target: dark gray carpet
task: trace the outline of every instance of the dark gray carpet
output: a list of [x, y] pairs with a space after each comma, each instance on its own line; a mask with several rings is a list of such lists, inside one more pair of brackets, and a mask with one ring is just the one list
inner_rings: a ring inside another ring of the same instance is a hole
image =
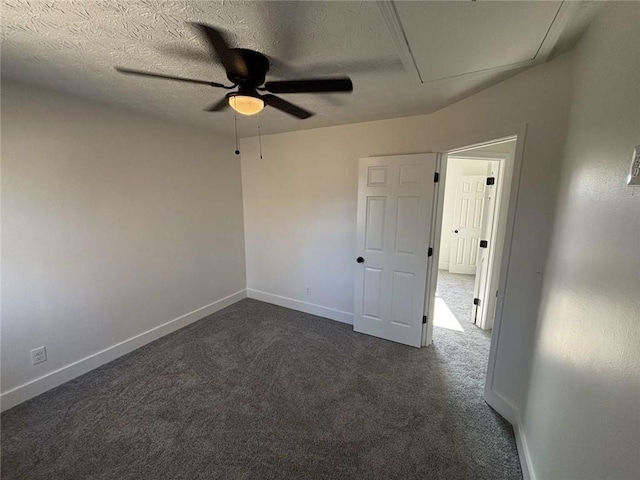
[[351, 326], [247, 299], [8, 411], [2, 415], [2, 479], [16, 479], [415, 479], [521, 479], [512, 428], [483, 402], [482, 393], [486, 356], [463, 338], [468, 334], [438, 329], [434, 347], [415, 349], [352, 332]]

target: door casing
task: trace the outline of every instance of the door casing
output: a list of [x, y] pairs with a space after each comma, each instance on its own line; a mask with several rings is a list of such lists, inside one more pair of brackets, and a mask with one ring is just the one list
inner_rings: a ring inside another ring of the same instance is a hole
[[503, 313], [515, 222], [521, 178], [524, 148], [527, 130], [527, 123], [495, 130], [488, 134], [472, 135], [465, 141], [459, 141], [447, 148], [442, 149], [445, 153], [441, 154], [437, 164], [440, 177], [437, 187], [437, 200], [434, 204], [435, 213], [433, 233], [431, 241], [434, 250], [434, 254], [429, 265], [427, 284], [427, 293], [425, 297], [425, 312], [428, 316], [428, 322], [423, 327], [422, 341], [424, 346], [431, 344], [433, 335], [433, 314], [436, 282], [440, 248], [440, 238], [442, 226], [442, 213], [444, 201], [444, 179], [446, 179], [447, 161], [448, 156], [463, 155], [465, 151], [498, 143], [516, 140], [516, 147], [512, 162], [513, 168], [511, 180], [505, 187], [509, 192], [509, 199], [505, 232], [501, 258], [496, 308], [484, 392], [484, 400], [507, 420], [514, 424], [518, 421], [518, 412], [510, 403], [494, 390], [494, 379], [500, 334], [503, 322]]
[[[498, 196], [496, 204], [497, 214], [488, 239], [489, 243], [488, 253], [490, 263], [487, 274], [487, 292], [494, 292], [498, 291], [502, 257], [501, 253], [504, 247], [507, 224], [508, 207], [510, 198], [510, 191], [509, 186], [513, 178], [513, 153], [493, 153], [485, 152], [479, 155], [449, 154], [448, 158], [496, 162], [499, 163], [495, 188], [496, 195]], [[490, 297], [483, 295], [482, 299], [483, 323], [476, 324], [483, 329], [492, 329], [494, 320], [497, 300], [495, 296]], [[476, 281], [478, 280], [479, 268], [476, 274]]]

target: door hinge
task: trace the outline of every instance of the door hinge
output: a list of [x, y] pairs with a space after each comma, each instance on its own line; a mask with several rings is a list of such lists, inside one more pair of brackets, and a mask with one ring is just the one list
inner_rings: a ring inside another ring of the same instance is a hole
[[495, 184], [495, 177], [487, 177], [486, 184], [486, 185], [490, 186]]
[[481, 300], [478, 298], [474, 298], [473, 300], [473, 304], [477, 306], [480, 306], [481, 304]]
[[423, 324], [426, 324], [427, 322], [427, 317], [428, 316], [424, 315], [422, 321]]
[[438, 183], [439, 181], [439, 172], [435, 172], [434, 175], [434, 183]]
[[480, 248], [487, 248], [488, 246], [488, 241], [486, 240], [481, 240], [480, 243]]
[[434, 248], [430, 247], [428, 249], [428, 257], [431, 257], [433, 254], [433, 249]]

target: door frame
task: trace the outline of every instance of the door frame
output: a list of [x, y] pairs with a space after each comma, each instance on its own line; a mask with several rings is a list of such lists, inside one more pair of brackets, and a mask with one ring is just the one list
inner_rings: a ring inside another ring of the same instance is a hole
[[[510, 192], [506, 184], [513, 181], [513, 168], [509, 169], [510, 166], [513, 167], [513, 154], [509, 153], [485, 152], [479, 155], [469, 155], [449, 154], [447, 159], [461, 159], [499, 162], [496, 187], [498, 216], [493, 224], [489, 238], [489, 252], [490, 264], [488, 268], [487, 277], [488, 285], [486, 290], [491, 291], [498, 290], [498, 284], [500, 269], [495, 267], [501, 265], [502, 257], [496, 256], [499, 245], [502, 250], [505, 243], [508, 211], [504, 212], [504, 206], [509, 205], [510, 197]], [[501, 239], [498, 234], [501, 227], [501, 223], [502, 215], [504, 215], [504, 227], [505, 233]], [[485, 317], [485, 323], [477, 326], [483, 329], [489, 329], [493, 328], [493, 320], [488, 327]], [[478, 269], [476, 272], [476, 280], [478, 273]]]
[[447, 158], [466, 151], [516, 139], [516, 146], [513, 158], [513, 170], [510, 185], [507, 218], [501, 261], [495, 315], [490, 347], [484, 393], [485, 401], [511, 423], [518, 421], [516, 408], [492, 389], [503, 320], [505, 298], [512, 248], [522, 171], [527, 124], [497, 130], [491, 134], [474, 135], [466, 141], [457, 142], [450, 147], [442, 149], [444, 152], [437, 161], [438, 170], [440, 176], [436, 191], [437, 200], [434, 204], [434, 225], [431, 243], [434, 252], [428, 267], [427, 291], [425, 298], [425, 312], [428, 316], [428, 321], [423, 328], [422, 345], [426, 346], [432, 344], [435, 290], [440, 250], [440, 241], [444, 200], [444, 182], [446, 178]]

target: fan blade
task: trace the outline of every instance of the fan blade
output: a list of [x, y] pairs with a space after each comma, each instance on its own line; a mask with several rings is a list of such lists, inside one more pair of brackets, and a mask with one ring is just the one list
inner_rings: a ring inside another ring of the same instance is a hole
[[228, 101], [229, 95], [226, 95], [225, 97], [218, 102], [209, 106], [209, 107], [205, 108], [205, 111], [210, 112], [215, 112], [223, 110], [228, 107], [229, 107], [229, 103]]
[[266, 104], [282, 111], [300, 119], [305, 119], [310, 117], [315, 114], [311, 112], [301, 108], [281, 98], [270, 94], [262, 96], [262, 98]]
[[[163, 43], [154, 48], [163, 55], [167, 55], [185, 60], [188, 60], [209, 65], [211, 65], [211, 56], [208, 49], [189, 46], [177, 45], [169, 43]], [[341, 71], [334, 68], [331, 72]]]
[[191, 22], [192, 25], [202, 33], [221, 64], [225, 65], [230, 49], [226, 40], [221, 32], [210, 26], [202, 23], [195, 22]]
[[115, 67], [116, 70], [121, 73], [128, 74], [171, 80], [192, 83], [205, 85], [217, 87], [224, 87], [224, 85], [214, 82], [175, 76], [161, 74], [133, 69], [126, 68], [122, 67]]
[[296, 80], [274, 81], [266, 82], [264, 88], [268, 91], [274, 93], [309, 93], [332, 92], [351, 92], [353, 89], [352, 81], [346, 77], [345, 78]]
[[237, 75], [244, 76], [249, 76], [249, 68], [244, 58], [234, 49], [230, 48], [222, 30], [210, 26], [202, 23], [192, 22], [191, 24], [201, 32], [212, 49], [217, 59], [224, 67], [227, 72], [233, 72]]
[[269, 59], [271, 66], [269, 73], [270, 77], [283, 78], [306, 78], [311, 72], [322, 77], [327, 77], [331, 75], [342, 74], [347, 75], [361, 73], [379, 73], [396, 72], [403, 68], [402, 63], [397, 56], [386, 56], [371, 58], [365, 58], [357, 60], [333, 61], [310, 63], [305, 62], [303, 66], [295, 66], [276, 57], [270, 54]]

